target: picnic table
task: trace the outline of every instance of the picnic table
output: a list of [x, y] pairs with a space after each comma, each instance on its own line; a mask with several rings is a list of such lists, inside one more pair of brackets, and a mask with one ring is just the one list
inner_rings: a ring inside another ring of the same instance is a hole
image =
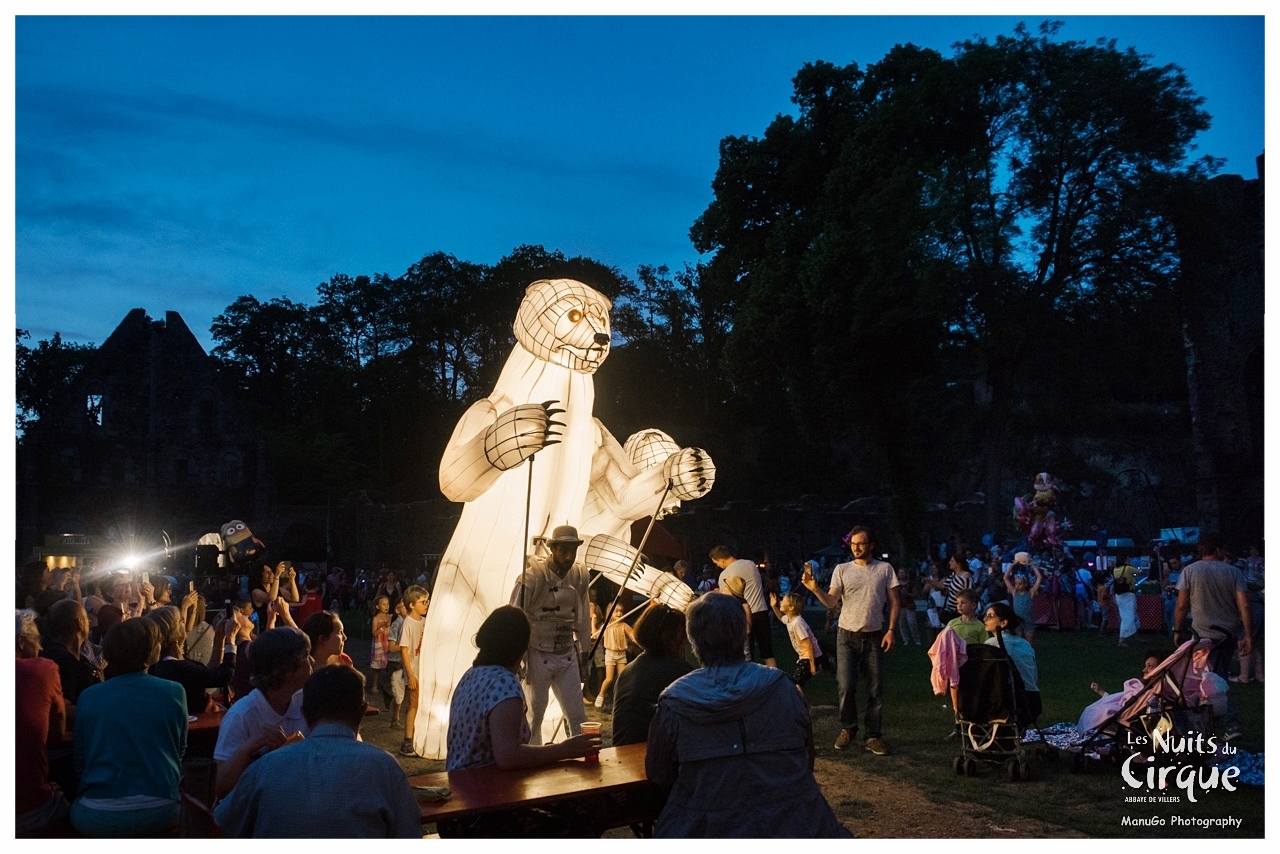
[[449, 787], [451, 794], [446, 800], [419, 800], [423, 824], [446, 822], [516, 809], [591, 799], [593, 817], [602, 829], [630, 827], [637, 836], [648, 836], [665, 800], [660, 789], [648, 780], [645, 770], [646, 743], [600, 749], [598, 760], [574, 759], [530, 769], [504, 770], [492, 765], [455, 771], [420, 775], [408, 778], [412, 786]]

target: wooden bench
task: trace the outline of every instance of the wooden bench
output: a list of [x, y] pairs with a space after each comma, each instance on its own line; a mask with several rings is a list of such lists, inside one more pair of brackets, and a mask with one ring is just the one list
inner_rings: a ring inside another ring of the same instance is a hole
[[598, 760], [566, 760], [534, 769], [504, 770], [491, 766], [410, 777], [411, 786], [449, 787], [451, 795], [446, 801], [419, 801], [423, 824], [445, 822], [516, 809], [563, 803], [586, 798], [592, 799], [592, 817], [602, 830], [629, 826], [637, 836], [651, 835], [652, 827], [664, 800], [658, 787], [648, 781], [645, 771], [646, 744], [641, 743], [601, 749]]

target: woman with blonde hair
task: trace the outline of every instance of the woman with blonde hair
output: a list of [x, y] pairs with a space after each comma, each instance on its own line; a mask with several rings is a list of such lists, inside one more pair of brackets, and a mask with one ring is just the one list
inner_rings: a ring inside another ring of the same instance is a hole
[[[144, 619], [151, 621], [158, 627], [160, 634], [161, 658], [149, 670], [151, 675], [181, 684], [185, 692], [189, 714], [199, 714], [209, 708], [210, 698], [207, 690], [225, 688], [233, 677], [236, 665], [235, 636], [226, 638], [227, 624], [225, 619], [220, 619], [213, 629], [213, 648], [209, 665], [185, 658], [186, 626], [178, 609], [173, 606], [164, 606], [148, 613]], [[246, 626], [242, 630], [247, 633], [251, 629]]]

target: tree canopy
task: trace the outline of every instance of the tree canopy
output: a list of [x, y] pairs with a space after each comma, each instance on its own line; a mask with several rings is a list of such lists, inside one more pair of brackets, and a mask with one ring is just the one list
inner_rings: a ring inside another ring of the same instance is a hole
[[16, 329], [16, 376], [15, 381], [16, 411], [16, 428], [19, 435], [48, 411], [51, 404], [68, 386], [95, 348], [93, 344], [79, 345], [62, 341], [60, 333], [55, 332], [51, 338], [39, 341], [33, 348], [24, 342], [31, 337], [27, 330]]
[[[725, 365], [736, 382], [781, 391], [803, 436], [821, 441], [835, 455], [846, 442], [871, 450], [905, 527], [910, 527], [926, 472], [953, 470], [975, 439], [982, 449], [980, 478], [993, 526], [1011, 496], [1003, 486], [1010, 443], [1032, 438], [1018, 428], [1019, 414], [1056, 388], [1050, 345], [1080, 338], [1084, 325], [1113, 322], [1133, 307], [1158, 302], [1177, 270], [1176, 245], [1160, 208], [1157, 177], [1194, 168], [1185, 161], [1191, 140], [1210, 120], [1180, 69], [1153, 66], [1134, 49], [1055, 40], [1057, 25], [1048, 22], [1035, 36], [1022, 26], [1011, 36], [962, 42], [950, 57], [911, 45], [899, 46], [868, 68], [811, 62], [794, 78], [797, 117], [779, 116], [759, 138], [731, 137], [723, 140], [712, 202], [690, 232], [700, 252], [715, 253], [706, 270], [731, 308], [734, 323], [725, 346]], [[941, 441], [929, 421], [952, 418], [959, 442]], [[946, 389], [973, 389], [969, 400]]]

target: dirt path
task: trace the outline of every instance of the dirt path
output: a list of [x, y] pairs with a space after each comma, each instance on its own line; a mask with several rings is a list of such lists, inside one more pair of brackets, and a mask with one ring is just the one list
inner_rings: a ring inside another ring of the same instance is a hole
[[819, 757], [815, 764], [815, 776], [827, 799], [844, 825], [858, 838], [1084, 838], [1083, 834], [1040, 821], [1000, 814], [988, 807], [969, 803], [939, 803], [932, 800], [920, 789], [901, 783], [886, 784], [884, 779], [843, 763]]

